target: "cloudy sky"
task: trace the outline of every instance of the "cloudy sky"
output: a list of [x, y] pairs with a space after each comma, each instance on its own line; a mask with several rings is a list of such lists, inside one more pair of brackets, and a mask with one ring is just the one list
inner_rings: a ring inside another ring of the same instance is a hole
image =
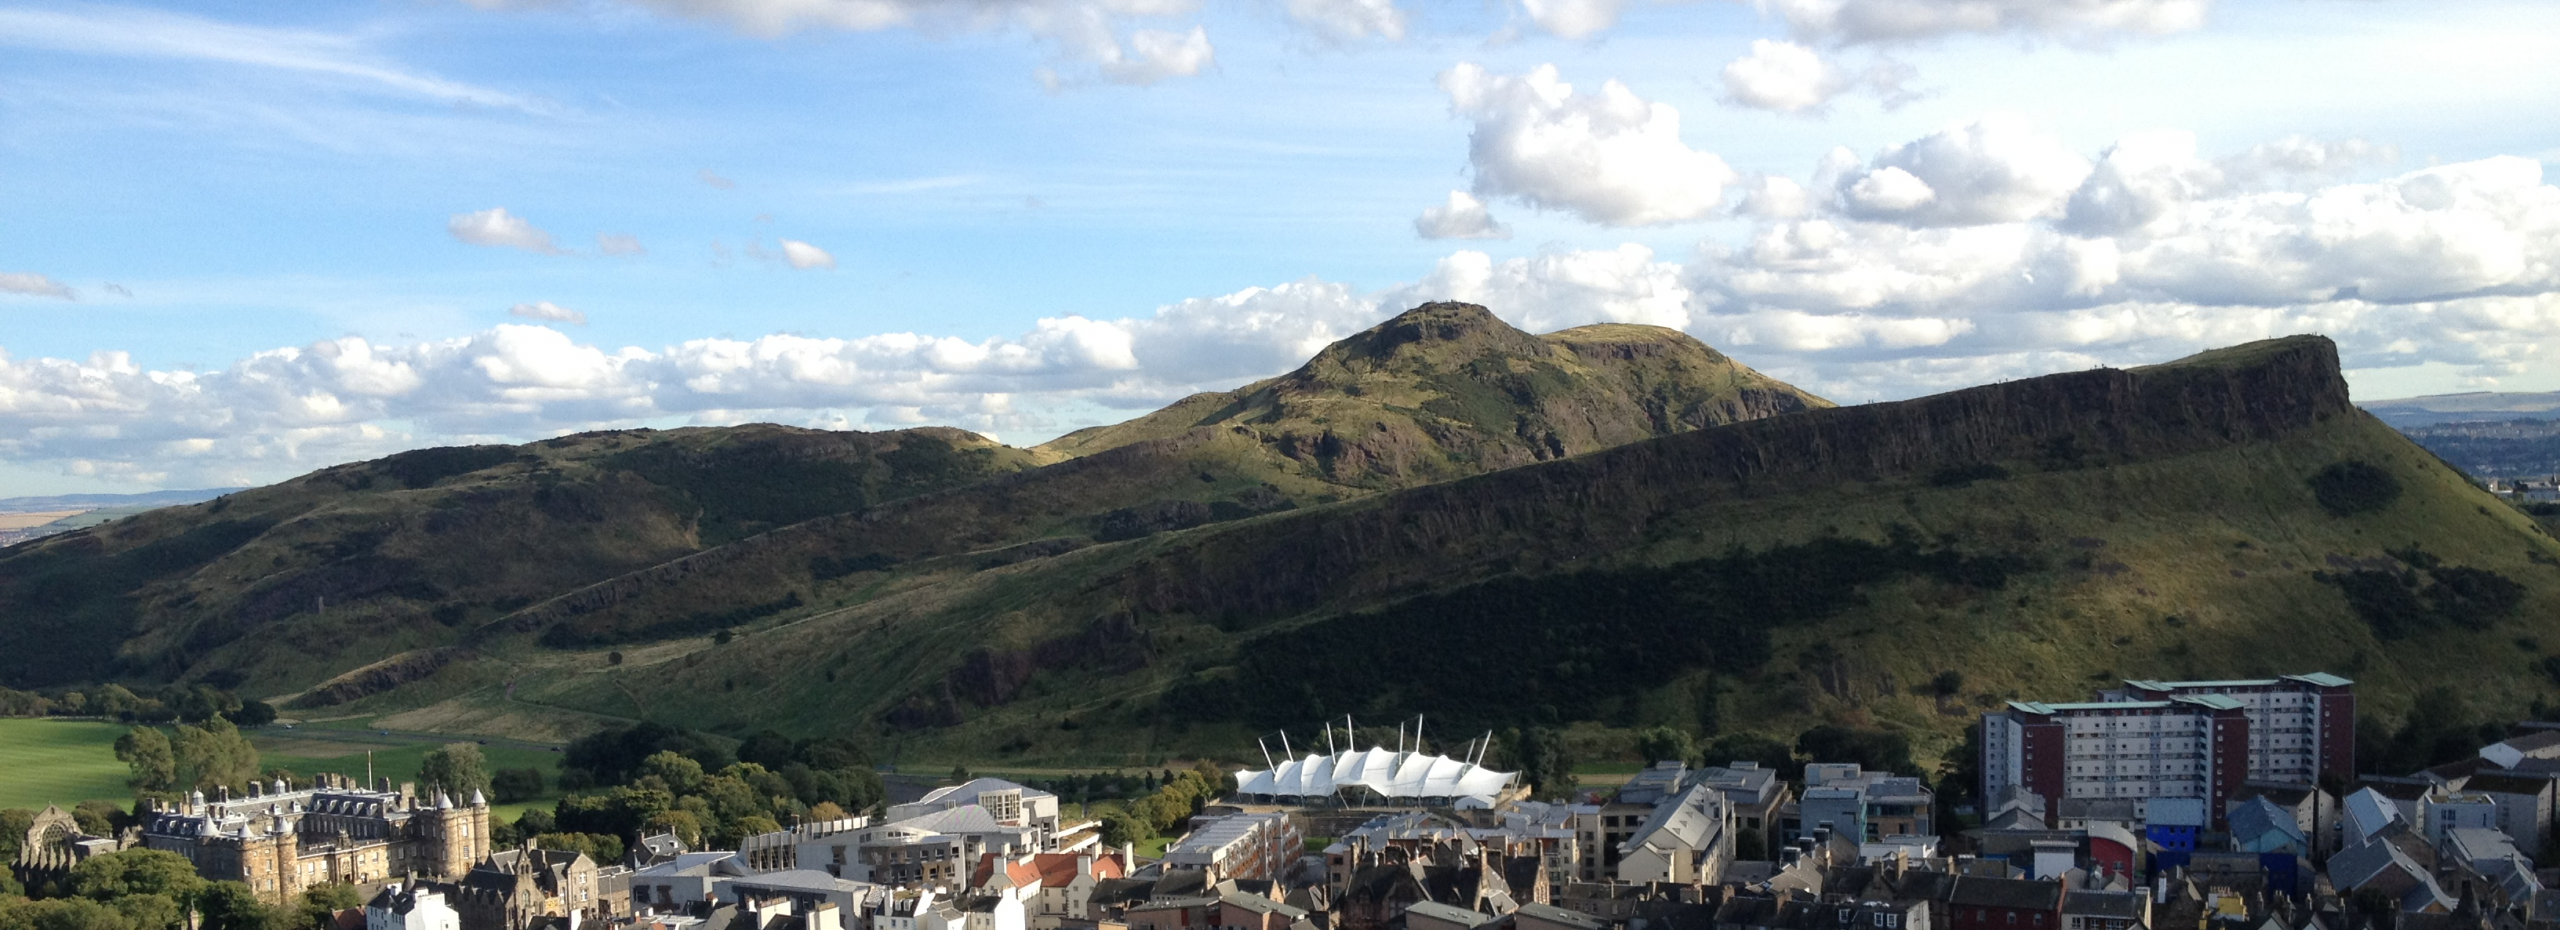
[[0, 496], [257, 483], [405, 448], [622, 427], [771, 421], [846, 429], [955, 424], [1023, 445], [1287, 369], [1321, 345], [1425, 299], [1470, 299], [1535, 332], [1607, 320], [1676, 326], [1765, 370], [1843, 402], [1902, 398], [1995, 379], [2171, 358], [2204, 347], [2304, 331], [2338, 339], [2360, 397], [2560, 385], [2560, 4], [2320, 0], [361, 0], [329, 4], [0, 4]]

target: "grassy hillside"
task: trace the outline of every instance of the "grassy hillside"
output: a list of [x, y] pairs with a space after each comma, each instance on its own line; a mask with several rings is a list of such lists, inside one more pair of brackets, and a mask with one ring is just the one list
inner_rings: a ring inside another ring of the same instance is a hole
[[[2387, 727], [2427, 688], [2460, 682], [2459, 713], [2516, 716], [2555, 690], [2545, 670], [2560, 647], [2560, 542], [2348, 402], [2327, 340], [2304, 338], [2245, 346], [2155, 368], [2056, 375], [1900, 403], [1807, 412], [1677, 435], [1447, 483], [1098, 545], [1011, 564], [942, 556], [811, 588], [807, 605], [758, 622], [725, 644], [697, 637], [606, 655], [496, 643], [520, 687], [502, 704], [489, 686], [379, 699], [390, 719], [492, 723], [529, 705], [735, 731], [755, 726], [868, 735], [893, 756], [1125, 764], [1201, 751], [1232, 756], [1272, 726], [1305, 729], [1345, 712], [1381, 719], [1426, 712], [1446, 734], [1542, 722], [1621, 728], [1663, 724], [1787, 735], [1824, 722], [1904, 731], [1930, 756], [1950, 749], [1972, 715], [2006, 698], [2073, 699], [2122, 677], [2211, 677], [2325, 669], [2358, 679], [2366, 708]], [[2512, 603], [2470, 596], [2487, 576], [2516, 585]], [[1963, 677], [1952, 695], [1930, 685], [1949, 669]], [[2342, 469], [2363, 483], [2322, 491]]]
[[949, 428], [872, 434], [754, 427], [585, 434], [525, 445], [429, 449], [323, 470], [289, 481], [0, 550], [0, 631], [14, 646], [0, 661], [0, 682], [21, 688], [111, 679], [146, 681], [193, 680], [269, 694], [301, 688], [392, 653], [451, 644], [474, 625], [561, 591], [786, 524], [1030, 468], [1044, 457]]
[[1046, 558], [1077, 548], [1360, 497], [1727, 423], [1828, 406], [1828, 402], [1752, 371], [1684, 334], [1657, 327], [1606, 324], [1532, 337], [1471, 304], [1429, 304], [1331, 346], [1294, 373], [1226, 393], [1197, 395], [1129, 423], [1078, 432], [1032, 451], [1076, 459], [986, 482], [817, 520], [603, 582], [527, 608], [482, 631], [489, 636], [537, 632], [556, 646], [635, 641], [669, 633], [665, 617], [770, 617], [817, 605], [841, 605], [889, 576], [948, 563], [982, 568]]

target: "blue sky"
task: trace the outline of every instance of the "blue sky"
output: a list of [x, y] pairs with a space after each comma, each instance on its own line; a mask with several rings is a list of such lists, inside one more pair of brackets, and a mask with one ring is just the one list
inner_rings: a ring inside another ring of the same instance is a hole
[[583, 429], [767, 420], [841, 429], [956, 424], [1021, 444], [1284, 370], [1313, 348], [1425, 299], [1474, 299], [1533, 331], [1608, 320], [1677, 326], [1768, 371], [1845, 402], [1906, 397], [1998, 378], [2163, 359], [2213, 345], [2306, 330], [2338, 338], [2360, 396], [2560, 387], [2560, 192], [2545, 175], [2560, 147], [2560, 9], [2548, 4], [2159, 0], [1376, 1], [1372, 0], [617, 0], [408, 3], [0, 6], [0, 496], [261, 482], [422, 444], [528, 440]]

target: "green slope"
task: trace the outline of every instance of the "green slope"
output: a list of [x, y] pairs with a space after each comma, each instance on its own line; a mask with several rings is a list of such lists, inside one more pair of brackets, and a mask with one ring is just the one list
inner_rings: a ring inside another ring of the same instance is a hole
[[0, 631], [14, 646], [0, 661], [0, 682], [19, 687], [75, 684], [109, 678], [139, 681], [196, 680], [268, 694], [293, 691], [395, 652], [457, 643], [471, 626], [558, 592], [783, 525], [1028, 468], [1044, 457], [951, 429], [839, 434], [758, 424], [739, 428], [584, 434], [525, 445], [429, 449], [329, 469], [201, 504], [168, 508], [0, 551]]
[[[1788, 735], [1821, 721], [1902, 730], [1929, 752], [1946, 748], [1973, 714], [2009, 697], [2072, 698], [2122, 677], [2220, 676], [2325, 669], [2359, 679], [2367, 708], [2387, 722], [2426, 687], [2459, 681], [2473, 712], [2514, 714], [2551, 691], [2542, 643], [2560, 644], [2560, 544], [2349, 403], [2327, 340], [2301, 337], [2213, 353], [2180, 364], [2029, 379], [1896, 404], [1817, 411], [1704, 430], [1442, 484], [1102, 545], [1011, 565], [928, 559], [812, 592], [810, 607], [770, 619], [729, 643], [665, 642], [610, 666], [596, 653], [516, 649], [522, 703], [733, 730], [770, 724], [801, 732], [858, 732], [916, 754], [976, 755], [1004, 746], [1028, 759], [1125, 763], [1132, 754], [1238, 750], [1254, 732], [1348, 712], [1382, 718], [1425, 712], [1451, 730], [1530, 723], [1694, 724], [1711, 688], [1725, 727]], [[2338, 577], [2402, 564], [2393, 549], [2518, 583], [2523, 603], [2475, 628], [2440, 620], [2414, 637], [2387, 639], [2350, 605]], [[2347, 460], [2372, 464], [2401, 488], [2386, 507], [2341, 516], [2322, 506], [2311, 479]], [[489, 703], [487, 692], [456, 692], [415, 713], [462, 719]], [[1955, 668], [1968, 683], [1952, 698], [1923, 693], [1931, 677]]]

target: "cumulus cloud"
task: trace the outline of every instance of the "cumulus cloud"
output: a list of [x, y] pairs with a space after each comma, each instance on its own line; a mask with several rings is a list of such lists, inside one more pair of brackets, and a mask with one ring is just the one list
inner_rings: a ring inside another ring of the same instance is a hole
[[528, 319], [585, 325], [588, 321], [584, 313], [557, 305], [548, 301], [527, 302], [513, 305], [508, 311], [511, 316]]
[[1587, 38], [1614, 26], [1624, 7], [1624, 0], [1521, 0], [1521, 8], [1538, 28], [1552, 35], [1569, 39]]
[[448, 230], [453, 238], [464, 243], [483, 246], [516, 248], [546, 254], [559, 254], [563, 252], [556, 244], [551, 234], [512, 214], [502, 206], [485, 210], [449, 217]]
[[632, 255], [645, 254], [647, 250], [636, 237], [624, 234], [599, 233], [597, 237], [599, 251], [606, 255]]
[[1602, 322], [1633, 323], [1681, 328], [1691, 323], [1689, 288], [1682, 282], [1680, 266], [1656, 261], [1652, 250], [1636, 243], [1615, 248], [1556, 252], [1497, 261], [1483, 252], [1463, 251], [1447, 256], [1421, 281], [1388, 291], [1381, 305], [1400, 309], [1430, 301], [1453, 299], [1483, 304], [1512, 324], [1537, 333]]
[[[1134, 29], [1134, 23], [1195, 13], [1199, 0], [1009, 0], [997, 3], [958, 2], [954, 0], [619, 0], [620, 4], [671, 17], [716, 22], [751, 35], [772, 37], [813, 30], [864, 32], [912, 28], [934, 33], [1019, 29], [1054, 46], [1062, 56], [1092, 67], [1103, 79], [1114, 83], [1141, 84], [1199, 73], [1213, 58], [1205, 30]], [[466, 0], [482, 8], [531, 8], [550, 4], [552, 0]], [[1043, 68], [1038, 76], [1054, 89], [1077, 81]], [[1377, 0], [1311, 0], [1328, 8]]]
[[1115, 45], [1098, 54], [1097, 65], [1106, 79], [1114, 83], [1144, 85], [1170, 78], [1195, 76], [1214, 62], [1214, 50], [1203, 27], [1196, 26], [1186, 32], [1159, 30], [1138, 30], [1131, 35], [1125, 48]]
[[1837, 190], [1842, 209], [1851, 216], [1922, 226], [1960, 226], [2018, 221], [2054, 212], [2093, 170], [2090, 161], [2054, 137], [2013, 116], [1996, 115], [1944, 128], [1926, 137], [1883, 151], [1866, 165], [1839, 178]]
[[833, 269], [837, 267], [835, 258], [822, 248], [800, 241], [784, 239], [780, 243], [784, 258], [795, 269], [801, 270], [820, 269]]
[[1781, 18], [1799, 38], [1843, 45], [1913, 42], [1961, 34], [2017, 34], [2085, 43], [2120, 34], [2163, 35], [2201, 28], [2212, 0], [1760, 0], [1760, 8]]
[[1404, 37], [1407, 21], [1405, 13], [1390, 0], [1287, 0], [1286, 9], [1292, 20], [1333, 41], [1351, 41], [1374, 36], [1389, 41], [1399, 40]]
[[1819, 109], [1848, 87], [1848, 78], [1811, 48], [1794, 42], [1764, 40], [1753, 41], [1750, 54], [1727, 64], [1721, 73], [1727, 100], [1738, 105], [1781, 112], [1795, 112]]
[[26, 272], [0, 272], [0, 293], [73, 300], [77, 299], [76, 292], [66, 284], [41, 274]]
[[1718, 155], [1689, 148], [1680, 138], [1680, 119], [1675, 107], [1642, 99], [1620, 82], [1607, 81], [1597, 93], [1577, 93], [1551, 64], [1521, 76], [1498, 75], [1467, 62], [1439, 75], [1439, 85], [1451, 97], [1453, 113], [1474, 122], [1469, 151], [1477, 195], [1513, 197], [1536, 207], [1566, 211], [1592, 222], [1615, 226], [1659, 225], [1706, 218], [1715, 212], [1736, 173]]
[[1417, 234], [1426, 239], [1509, 239], [1512, 233], [1508, 226], [1495, 220], [1484, 203], [1466, 192], [1452, 190], [1443, 205], [1426, 208], [1414, 222]]

